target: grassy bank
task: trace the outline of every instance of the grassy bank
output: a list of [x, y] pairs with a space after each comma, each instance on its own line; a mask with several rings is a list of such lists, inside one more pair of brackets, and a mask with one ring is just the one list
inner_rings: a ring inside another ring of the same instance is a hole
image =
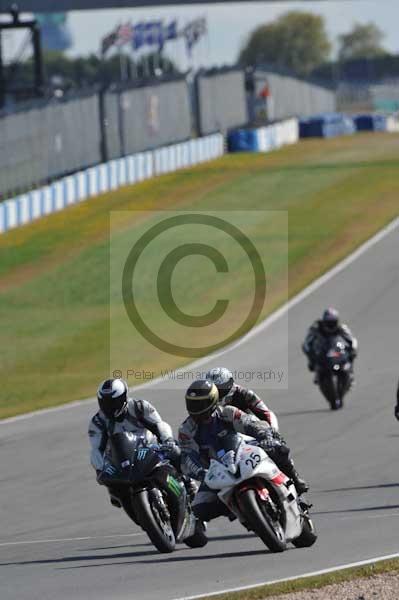
[[327, 574], [295, 579], [293, 580], [269, 585], [265, 585], [250, 589], [237, 592], [232, 592], [210, 596], [205, 596], [200, 600], [263, 600], [281, 595], [283, 600], [284, 594], [295, 593], [295, 592], [317, 590], [330, 585], [338, 584], [358, 579], [370, 578], [383, 574], [399, 572], [399, 559], [392, 559], [357, 567], [335, 571]]
[[[386, 134], [366, 135], [326, 141], [310, 141], [266, 155], [230, 155], [213, 162], [110, 193], [27, 226], [0, 236], [0, 372], [2, 379], [0, 418], [93, 395], [97, 382], [109, 373], [109, 329], [110, 305], [113, 328], [113, 364], [121, 368], [133, 367], [158, 373], [160, 368], [175, 367], [189, 360], [159, 351], [124, 326], [122, 306], [112, 299], [113, 285], [109, 278], [110, 234], [110, 211], [130, 211], [112, 218], [112, 245], [122, 248], [154, 219], [153, 211], [165, 210], [246, 211], [264, 210], [288, 212], [288, 244], [289, 296], [293, 295], [399, 214], [399, 136]], [[198, 316], [212, 307], [216, 298], [225, 298], [226, 278], [216, 276], [205, 259], [200, 257], [195, 269], [182, 261], [175, 301], [188, 313]], [[275, 235], [276, 228], [283, 231], [282, 213], [274, 212], [250, 224], [251, 236], [271, 248], [269, 269], [273, 282], [261, 317], [286, 299], [286, 268], [284, 240]], [[248, 266], [238, 256], [234, 257], [234, 281], [229, 283], [228, 292], [244, 311], [252, 299], [253, 289], [239, 284], [247, 277]], [[147, 269], [140, 279], [137, 294], [159, 331], [159, 307], [149, 295], [151, 271]], [[205, 331], [198, 328], [193, 334], [198, 346], [203, 343]], [[212, 298], [203, 285], [204, 277], [212, 278]]]

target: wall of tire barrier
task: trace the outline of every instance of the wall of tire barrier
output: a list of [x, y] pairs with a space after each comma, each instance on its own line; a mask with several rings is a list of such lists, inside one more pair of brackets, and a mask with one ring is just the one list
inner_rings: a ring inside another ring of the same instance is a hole
[[23, 225], [47, 215], [64, 209], [71, 205], [81, 202], [99, 194], [114, 190], [125, 185], [131, 185], [158, 175], [175, 171], [181, 168], [192, 166], [221, 156], [224, 152], [224, 138], [220, 133], [142, 153], [138, 153], [104, 163], [63, 178], [51, 184], [4, 202], [0, 204], [0, 233]]
[[268, 152], [288, 144], [294, 144], [298, 142], [299, 138], [299, 125], [297, 119], [290, 119], [268, 126], [256, 128], [244, 128], [231, 131], [228, 136], [228, 148], [230, 152]]

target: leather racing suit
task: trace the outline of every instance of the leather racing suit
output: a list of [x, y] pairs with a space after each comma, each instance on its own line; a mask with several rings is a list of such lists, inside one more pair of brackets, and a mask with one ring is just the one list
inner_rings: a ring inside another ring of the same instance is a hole
[[301, 348], [309, 360], [309, 370], [314, 371], [318, 361], [317, 346], [317, 342], [321, 342], [323, 347], [330, 337], [340, 336], [344, 339], [348, 346], [351, 360], [351, 363], [357, 357], [358, 342], [347, 325], [345, 324], [339, 324], [336, 331], [334, 333], [326, 332], [323, 326], [322, 319], [315, 321], [310, 327]]
[[232, 406], [219, 406], [205, 422], [197, 423], [189, 416], [182, 424], [179, 429], [179, 442], [181, 449], [181, 459], [182, 471], [186, 475], [202, 482], [193, 503], [194, 514], [202, 521], [208, 521], [220, 516], [230, 516], [229, 510], [219, 499], [216, 491], [209, 489], [203, 481], [211, 458], [216, 458], [218, 450], [222, 448], [223, 437], [229, 432], [236, 432], [251, 436], [257, 440], [280, 469], [287, 475], [293, 479], [296, 472], [292, 461], [289, 456], [289, 449], [276, 431], [266, 421], [261, 421], [253, 415], [248, 415], [239, 409]]
[[222, 406], [230, 405], [235, 407], [246, 413], [251, 413], [256, 416], [259, 420], [268, 422], [274, 429], [278, 430], [278, 422], [276, 416], [267, 406], [256, 393], [237, 384], [233, 384], [231, 390], [218, 402]]
[[[127, 410], [122, 421], [108, 419], [101, 410], [96, 413], [90, 421], [88, 431], [91, 447], [90, 461], [97, 474], [97, 481], [101, 484], [101, 474], [112, 475], [113, 466], [110, 458], [108, 444], [109, 436], [115, 433], [128, 432], [138, 433], [144, 436], [147, 444], [166, 443], [170, 448], [169, 457], [175, 466], [179, 466], [180, 458], [180, 452], [173, 438], [172, 430], [169, 424], [162, 420], [160, 415], [149, 401], [129, 398], [127, 402]], [[107, 483], [111, 497], [111, 502], [117, 507], [120, 496], [120, 490], [115, 489]]]

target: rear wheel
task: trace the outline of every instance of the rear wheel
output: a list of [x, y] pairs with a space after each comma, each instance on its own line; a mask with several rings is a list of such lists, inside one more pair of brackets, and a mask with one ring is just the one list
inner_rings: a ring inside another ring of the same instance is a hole
[[340, 398], [339, 399], [338, 387], [334, 377], [329, 375], [322, 377], [320, 384], [320, 389], [322, 393], [329, 403], [332, 410], [336, 410], [340, 408], [342, 404]]
[[250, 489], [240, 493], [239, 500], [240, 510], [248, 526], [265, 544], [272, 552], [283, 552], [286, 548], [286, 543], [283, 529], [279, 521], [272, 518], [268, 511], [261, 508], [260, 503], [266, 504], [260, 500], [254, 490]]
[[292, 541], [293, 545], [298, 548], [310, 547], [315, 543], [318, 537], [313, 523], [309, 516], [305, 516], [301, 535], [299, 537]]
[[154, 546], [162, 553], [171, 553], [175, 548], [175, 538], [166, 506], [159, 496], [159, 490], [143, 490], [134, 496], [133, 502], [134, 512], [140, 525], [146, 532]]

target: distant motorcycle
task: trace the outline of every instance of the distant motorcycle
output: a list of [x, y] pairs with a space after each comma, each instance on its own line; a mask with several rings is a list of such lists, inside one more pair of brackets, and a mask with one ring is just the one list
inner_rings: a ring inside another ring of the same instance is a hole
[[282, 473], [261, 447], [257, 446], [255, 440], [248, 440], [237, 434], [230, 434], [223, 439], [223, 448], [217, 454], [217, 459], [212, 459], [204, 481], [208, 487], [217, 491], [220, 499], [247, 529], [254, 532], [272, 552], [283, 552], [289, 542], [298, 548], [312, 546], [317, 539], [315, 528], [309, 514], [309, 505], [298, 497], [294, 484], [287, 476]]
[[174, 551], [176, 543], [183, 542], [192, 547], [201, 547], [207, 543], [207, 539], [192, 511], [190, 501], [184, 483], [167, 456], [167, 452], [160, 445], [147, 445], [145, 437], [129, 432], [112, 434], [109, 440], [112, 464], [116, 466], [115, 473], [104, 483], [121, 492], [118, 496], [127, 515], [145, 531], [156, 548], [164, 554]]
[[330, 339], [327, 346], [321, 347], [316, 353], [318, 357], [316, 366], [318, 383], [321, 392], [329, 403], [332, 410], [337, 410], [343, 407], [343, 403], [344, 397], [351, 387], [352, 373], [352, 361], [349, 346], [342, 336], [337, 335]]

